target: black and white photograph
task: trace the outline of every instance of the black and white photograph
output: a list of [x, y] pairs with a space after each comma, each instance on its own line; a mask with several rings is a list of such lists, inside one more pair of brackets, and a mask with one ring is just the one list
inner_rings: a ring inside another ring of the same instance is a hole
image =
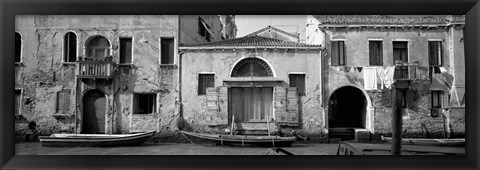
[[15, 15], [15, 64], [15, 110], [14, 115], [15, 155], [284, 155], [465, 155], [465, 102], [465, 49], [464, 45], [465, 15]]

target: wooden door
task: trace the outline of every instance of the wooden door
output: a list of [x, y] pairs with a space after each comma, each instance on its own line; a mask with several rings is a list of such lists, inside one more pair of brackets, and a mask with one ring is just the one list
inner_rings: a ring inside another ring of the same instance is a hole
[[272, 105], [273, 95], [273, 89], [269, 87], [253, 87], [237, 88], [233, 87], [235, 88], [231, 88], [230, 99], [231, 101], [229, 102], [230, 106], [231, 114], [235, 115], [235, 122], [256, 121], [265, 121], [268, 119], [272, 118], [273, 109]]
[[105, 95], [101, 92], [97, 90], [91, 90], [84, 94], [83, 101], [83, 118], [82, 133], [105, 133], [105, 118], [106, 104], [106, 100]]

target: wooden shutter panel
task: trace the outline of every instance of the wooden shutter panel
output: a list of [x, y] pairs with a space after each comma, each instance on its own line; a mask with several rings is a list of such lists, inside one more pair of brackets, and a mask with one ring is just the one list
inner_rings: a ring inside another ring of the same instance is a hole
[[216, 118], [219, 113], [218, 100], [218, 98], [216, 88], [212, 87], [207, 87], [206, 90], [207, 109], [207, 115], [209, 118], [209, 122], [207, 118], [208, 125], [217, 125]]
[[277, 123], [287, 123], [287, 119], [286, 100], [287, 96], [286, 89], [285, 87], [274, 87], [274, 102], [275, 114], [275, 118]]
[[295, 87], [291, 87], [287, 89], [287, 122], [290, 124], [298, 124], [299, 122], [299, 118], [298, 109], [299, 111], [297, 88]]
[[227, 125], [228, 123], [228, 87], [224, 86], [220, 86], [222, 87], [218, 87], [218, 100], [219, 112], [215, 118], [217, 123], [217, 125]]
[[413, 89], [407, 89], [406, 96], [406, 100], [407, 108], [413, 108], [415, 104], [414, 100], [414, 96]]
[[331, 41], [331, 64], [332, 66], [336, 66], [339, 65], [339, 61], [338, 56], [339, 58], [338, 54], [339, 55], [338, 43], [337, 41], [333, 41], [332, 43]]

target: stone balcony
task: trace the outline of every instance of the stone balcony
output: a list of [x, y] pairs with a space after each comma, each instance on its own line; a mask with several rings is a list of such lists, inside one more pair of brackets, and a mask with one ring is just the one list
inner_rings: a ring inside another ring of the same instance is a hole
[[113, 75], [116, 65], [114, 62], [110, 61], [78, 61], [77, 64], [77, 78], [92, 79], [109, 79], [113, 78]]

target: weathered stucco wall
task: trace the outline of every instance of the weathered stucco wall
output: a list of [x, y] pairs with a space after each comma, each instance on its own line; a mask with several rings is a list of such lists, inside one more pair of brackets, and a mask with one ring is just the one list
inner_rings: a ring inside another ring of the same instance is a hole
[[[81, 132], [82, 112], [81, 101], [83, 93], [90, 89], [97, 89], [105, 93], [108, 105], [105, 119], [106, 132], [121, 133], [127, 133], [135, 131], [152, 130], [160, 131], [174, 127], [178, 108], [176, 101], [178, 97], [178, 78], [177, 65], [160, 66], [160, 38], [164, 37], [173, 38], [177, 45], [178, 39], [178, 16], [159, 15], [117, 16], [113, 15], [105, 16], [79, 16], [38, 15], [34, 16], [16, 16], [16, 31], [22, 35], [22, 63], [16, 67], [16, 88], [23, 88], [22, 116], [18, 117], [16, 121], [17, 141], [22, 141], [23, 132], [27, 129], [27, 123], [33, 121], [37, 123], [37, 129], [42, 134], [61, 132], [73, 133], [76, 121], [79, 127], [76, 131]], [[70, 31], [77, 35], [77, 53], [79, 57], [85, 56], [85, 42], [90, 38], [98, 35], [103, 36], [109, 40], [111, 45], [110, 52], [115, 63], [119, 63], [119, 37], [132, 37], [132, 66], [120, 67], [113, 81], [103, 81], [98, 79], [94, 81], [78, 81], [78, 89], [75, 74], [76, 65], [62, 63], [64, 35]], [[157, 93], [157, 112], [149, 115], [140, 115], [132, 114], [132, 105], [133, 93], [145, 93], [143, 92]], [[71, 89], [71, 108], [68, 116], [54, 117], [56, 105], [57, 92], [63, 89]], [[77, 120], [75, 121], [75, 112], [77, 112]]]
[[206, 110], [206, 95], [198, 95], [197, 91], [198, 87], [198, 73], [215, 73], [215, 87], [224, 86], [224, 80], [230, 77], [230, 72], [238, 61], [247, 57], [257, 57], [262, 59], [269, 64], [274, 74], [274, 78], [282, 80], [281, 85], [288, 87], [289, 79], [288, 77], [289, 73], [305, 73], [306, 77], [305, 83], [306, 95], [301, 97], [300, 126], [291, 128], [299, 131], [300, 134], [312, 136], [316, 135], [321, 136], [324, 131], [323, 115], [321, 105], [321, 100], [320, 55], [320, 50], [291, 50], [285, 51], [284, 49], [272, 50], [262, 50], [257, 51], [251, 50], [201, 50], [190, 51], [186, 50], [182, 57], [182, 76], [181, 80], [182, 88], [183, 116], [187, 123], [198, 132], [207, 131], [224, 130], [222, 129], [210, 129], [206, 124], [207, 119]]
[[[369, 67], [369, 39], [379, 40], [383, 40], [383, 68], [394, 66], [392, 41], [408, 41], [408, 54], [409, 62], [418, 62], [419, 67], [416, 74], [419, 79], [413, 82], [409, 90], [412, 95], [409, 102], [407, 111], [409, 115], [403, 118], [404, 133], [404, 137], [408, 137], [412, 136], [419, 137], [442, 137], [446, 130], [447, 135], [454, 134], [460, 135], [464, 133], [464, 124], [461, 120], [464, 113], [464, 107], [459, 104], [464, 94], [462, 87], [464, 88], [464, 63], [463, 30], [459, 27], [454, 29], [442, 28], [433, 28], [429, 29], [411, 28], [407, 27], [403, 28], [347, 28], [325, 29], [327, 42], [327, 49], [324, 53], [326, 66], [326, 86], [324, 100], [328, 102], [328, 98], [337, 88], [345, 86], [353, 86], [358, 88], [367, 93], [372, 104], [374, 121], [373, 126], [374, 138], [379, 138], [379, 136], [391, 133], [391, 90], [385, 87], [375, 90], [365, 90], [364, 83], [364, 68]], [[442, 73], [433, 75], [431, 80], [429, 75], [428, 48], [428, 40], [442, 40], [443, 50]], [[443, 101], [451, 101], [444, 103], [449, 105], [444, 108], [456, 107], [455, 111], [446, 109], [446, 124], [444, 127], [444, 120], [441, 116], [434, 118], [430, 116], [431, 100], [431, 95], [430, 90], [443, 90]], [[345, 44], [346, 52], [345, 66], [331, 66], [330, 45], [332, 40], [344, 40]], [[460, 88], [452, 89], [452, 84], [459, 84]], [[457, 123], [458, 127], [454, 128], [452, 122]], [[459, 95], [458, 99], [453, 97], [454, 94]]]
[[[219, 41], [223, 40], [222, 39], [222, 31], [223, 27], [221, 22], [219, 16], [215, 15], [180, 15], [179, 17], [180, 27], [179, 25], [180, 31], [180, 45], [202, 44], [205, 43]], [[205, 37], [206, 36], [202, 36], [198, 33], [199, 21], [199, 17], [200, 17], [212, 28], [210, 28], [214, 36], [214, 37], [211, 38], [211, 41], [207, 41]]]

